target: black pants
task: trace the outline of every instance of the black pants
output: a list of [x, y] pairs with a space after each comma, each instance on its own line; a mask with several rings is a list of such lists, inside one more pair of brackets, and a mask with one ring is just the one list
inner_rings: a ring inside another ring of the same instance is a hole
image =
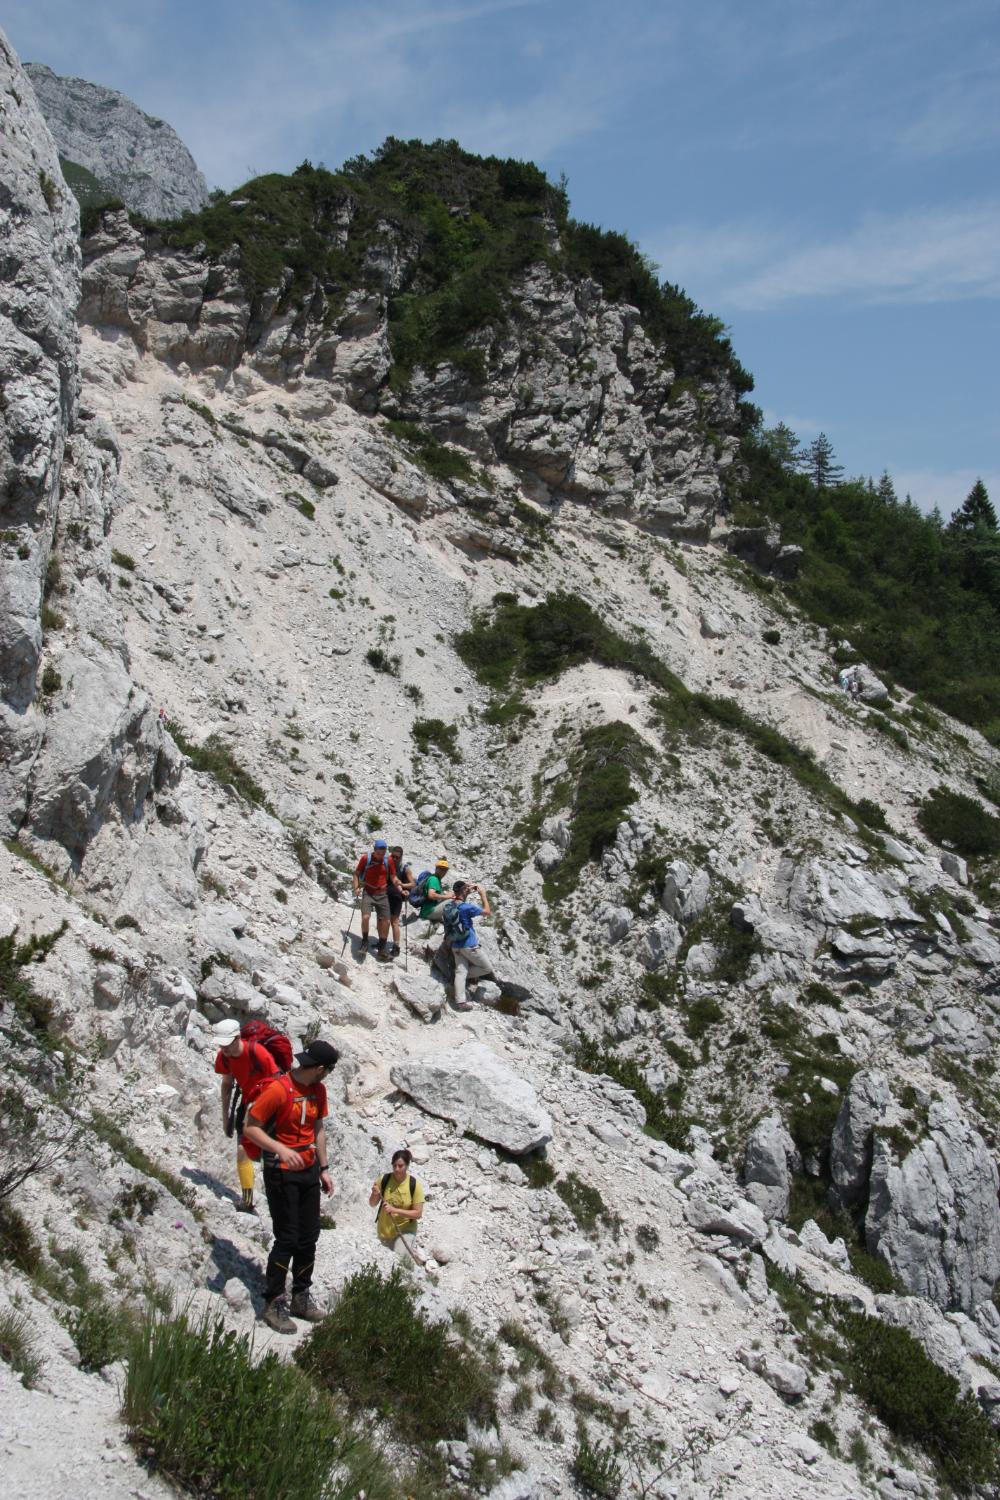
[[275, 1238], [266, 1269], [265, 1300], [269, 1302], [284, 1293], [287, 1271], [292, 1268], [292, 1294], [306, 1292], [311, 1284], [315, 1253], [320, 1231], [320, 1208], [321, 1192], [318, 1165], [296, 1173], [265, 1165], [264, 1174], [265, 1193]]

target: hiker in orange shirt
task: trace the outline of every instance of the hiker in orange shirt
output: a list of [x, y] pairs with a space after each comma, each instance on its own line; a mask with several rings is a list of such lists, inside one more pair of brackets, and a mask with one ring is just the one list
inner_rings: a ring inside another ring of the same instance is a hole
[[[237, 1173], [241, 1189], [241, 1200], [237, 1207], [238, 1212], [254, 1214], [254, 1162], [243, 1147], [242, 1131], [246, 1112], [256, 1093], [268, 1080], [279, 1072], [278, 1064], [268, 1049], [259, 1042], [242, 1040], [240, 1023], [235, 1020], [223, 1020], [213, 1026], [212, 1033], [219, 1046], [215, 1062], [215, 1071], [222, 1079], [220, 1091], [223, 1127], [227, 1135], [237, 1134]], [[239, 1090], [239, 1102], [231, 1118], [234, 1086]]]
[[375, 839], [371, 852], [361, 856], [353, 876], [354, 899], [361, 895], [361, 929], [359, 959], [364, 959], [368, 952], [370, 913], [375, 910], [378, 937], [376, 951], [378, 957], [384, 957], [391, 915], [387, 891], [390, 884], [402, 898], [403, 888], [398, 878], [394, 859], [389, 855], [386, 839]]
[[[275, 1238], [266, 1269], [264, 1322], [278, 1333], [295, 1333], [292, 1316], [316, 1323], [324, 1317], [309, 1297], [315, 1253], [320, 1231], [320, 1193], [333, 1194], [333, 1183], [327, 1166], [327, 1146], [323, 1122], [328, 1112], [326, 1091], [321, 1081], [336, 1064], [340, 1053], [328, 1043], [317, 1039], [297, 1055], [290, 1073], [280, 1075], [259, 1093], [247, 1114], [244, 1137], [263, 1153], [265, 1190]], [[284, 1294], [288, 1269], [292, 1270], [292, 1297], [289, 1309]]]

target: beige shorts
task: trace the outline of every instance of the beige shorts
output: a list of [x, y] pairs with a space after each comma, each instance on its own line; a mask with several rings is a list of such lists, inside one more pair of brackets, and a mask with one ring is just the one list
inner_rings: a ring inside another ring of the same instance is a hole
[[373, 909], [380, 918], [389, 919], [390, 913], [388, 899], [385, 891], [373, 893], [363, 889], [361, 905], [361, 916], [369, 916]]

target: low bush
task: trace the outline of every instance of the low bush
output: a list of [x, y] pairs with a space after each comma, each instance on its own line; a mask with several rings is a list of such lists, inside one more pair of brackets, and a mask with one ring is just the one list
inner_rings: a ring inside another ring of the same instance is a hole
[[576, 1173], [571, 1172], [555, 1184], [555, 1191], [570, 1210], [578, 1226], [584, 1233], [593, 1236], [602, 1224], [615, 1229], [620, 1223], [616, 1216], [609, 1212], [599, 1191], [581, 1179]]
[[886, 831], [889, 825], [884, 811], [877, 803], [867, 798], [860, 798], [856, 805], [857, 812], [863, 823], [870, 828], [880, 831]]
[[268, 807], [267, 795], [252, 776], [237, 760], [233, 753], [217, 734], [210, 734], [202, 744], [192, 742], [176, 722], [170, 721], [167, 727], [183, 754], [188, 758], [195, 769], [212, 775], [221, 785], [230, 787], [244, 800], [256, 806]]
[[227, 1331], [223, 1319], [162, 1316], [148, 1311], [129, 1338], [121, 1408], [129, 1438], [141, 1458], [192, 1493], [234, 1500], [348, 1500], [364, 1489], [372, 1500], [400, 1493], [389, 1481], [368, 1446], [305, 1375], [272, 1353], [255, 1360], [252, 1335]]
[[406, 1442], [427, 1443], [465, 1437], [468, 1419], [481, 1425], [494, 1420], [499, 1372], [482, 1351], [441, 1322], [433, 1322], [417, 1305], [417, 1291], [408, 1284], [399, 1266], [384, 1278], [376, 1267], [368, 1266], [349, 1278], [334, 1309], [296, 1350], [295, 1358], [305, 1372], [360, 1411], [374, 1410], [391, 1418], [397, 1435]]
[[640, 1248], [647, 1253], [652, 1253], [658, 1248], [660, 1241], [659, 1234], [655, 1227], [645, 1223], [637, 1226], [635, 1233], [636, 1241]]
[[574, 1056], [574, 1064], [584, 1072], [606, 1075], [634, 1094], [646, 1113], [646, 1132], [678, 1150], [686, 1149], [688, 1132], [693, 1121], [679, 1110], [667, 1094], [653, 1089], [646, 1081], [637, 1063], [632, 1059], [619, 1059], [593, 1040], [582, 1040], [577, 1046]]
[[116, 1308], [91, 1284], [88, 1293], [66, 1318], [66, 1324], [80, 1357], [80, 1368], [87, 1372], [100, 1371], [123, 1355], [132, 1319], [120, 1308]]
[[987, 812], [976, 800], [938, 785], [923, 801], [917, 815], [918, 824], [927, 837], [937, 844], [950, 846], [966, 857], [994, 856], [1000, 853], [1000, 818]]
[[112, 1118], [102, 1111], [94, 1110], [91, 1117], [91, 1127], [96, 1135], [108, 1145], [113, 1152], [142, 1174], [159, 1182], [174, 1198], [188, 1209], [197, 1217], [201, 1216], [194, 1189], [146, 1154], [121, 1128]]
[[472, 463], [464, 453], [446, 446], [439, 441], [428, 431], [411, 422], [399, 420], [391, 420], [386, 423], [389, 432], [406, 445], [414, 462], [433, 478], [446, 482], [455, 479], [471, 482], [476, 476]]
[[546, 895], [552, 900], [559, 900], [577, 889], [581, 872], [587, 863], [597, 859], [615, 840], [616, 834], [628, 808], [636, 799], [637, 793], [632, 782], [632, 773], [643, 774], [649, 759], [648, 746], [630, 726], [620, 720], [591, 727], [581, 735], [579, 751], [574, 758], [574, 789], [570, 815], [570, 840], [562, 860], [545, 882]]
[[37, 1349], [37, 1341], [28, 1318], [24, 1313], [9, 1307], [0, 1312], [0, 1358], [19, 1374], [25, 1387], [31, 1387], [37, 1379], [45, 1362]]
[[461, 761], [462, 757], [457, 741], [457, 726], [446, 722], [438, 718], [418, 718], [411, 728], [411, 735], [415, 742], [420, 753], [426, 755], [433, 749], [441, 750], [451, 761]]
[[613, 1447], [592, 1441], [584, 1434], [579, 1438], [572, 1462], [571, 1469], [574, 1477], [585, 1493], [599, 1497], [603, 1500], [615, 1500], [621, 1493], [623, 1481], [622, 1471], [615, 1458]]
[[382, 647], [377, 646], [367, 649], [365, 660], [375, 671], [392, 676], [398, 676], [401, 659], [398, 655], [389, 655]]
[[27, 971], [32, 964], [43, 962], [68, 926], [64, 920], [58, 928], [50, 933], [32, 936], [22, 943], [17, 942], [18, 928], [0, 938], [0, 1004], [11, 1006], [14, 1015], [35, 1041], [50, 1051], [59, 1041], [53, 1000], [37, 991]]
[[122, 569], [131, 572], [136, 571], [136, 563], [133, 557], [123, 552], [113, 549], [111, 555], [113, 564]]

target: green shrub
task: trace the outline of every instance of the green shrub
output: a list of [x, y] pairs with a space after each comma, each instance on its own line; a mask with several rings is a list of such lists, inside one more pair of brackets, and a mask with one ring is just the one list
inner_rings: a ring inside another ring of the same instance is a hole
[[383, 648], [376, 646], [367, 650], [365, 658], [368, 663], [376, 671], [387, 675], [398, 676], [401, 659], [398, 655], [394, 656], [389, 655]]
[[867, 798], [860, 798], [856, 805], [857, 814], [865, 825], [876, 830], [883, 831], [888, 829], [888, 824], [884, 810], [875, 802]]
[[614, 1449], [597, 1442], [593, 1442], [584, 1434], [579, 1438], [572, 1462], [571, 1468], [574, 1478], [587, 1494], [600, 1497], [604, 1500], [615, 1500], [621, 1493], [623, 1480], [622, 1471], [614, 1456]]
[[37, 1341], [28, 1318], [24, 1313], [9, 1307], [0, 1312], [0, 1358], [21, 1376], [23, 1385], [30, 1388], [36, 1381], [45, 1362], [37, 1350]]
[[433, 478], [443, 481], [456, 479], [472, 482], [476, 477], [474, 468], [466, 455], [441, 443], [428, 431], [411, 422], [390, 419], [386, 424], [389, 431], [406, 444], [414, 461]]
[[273, 1352], [255, 1360], [252, 1335], [227, 1331], [223, 1319], [161, 1316], [149, 1311], [129, 1337], [121, 1410], [130, 1441], [145, 1461], [192, 1493], [233, 1500], [349, 1500], [363, 1487], [373, 1498], [393, 1493], [367, 1445], [346, 1423], [325, 1394]]
[[637, 793], [632, 784], [632, 773], [642, 774], [649, 759], [648, 746], [630, 726], [620, 720], [591, 727], [581, 735], [579, 751], [574, 758], [574, 781], [573, 800], [570, 810], [570, 839], [563, 858], [545, 883], [546, 894], [557, 901], [576, 890], [581, 872], [588, 862], [599, 859], [604, 850], [612, 844], [628, 808], [636, 799]]
[[658, 1248], [660, 1241], [659, 1233], [653, 1225], [643, 1223], [637, 1226], [635, 1233], [636, 1242], [642, 1250], [648, 1253], [652, 1253]]
[[619, 1220], [609, 1212], [599, 1191], [584, 1181], [575, 1172], [571, 1172], [555, 1184], [555, 1191], [570, 1210], [579, 1228], [589, 1235], [596, 1234], [599, 1224], [604, 1224], [614, 1229]]
[[723, 1019], [723, 1009], [713, 997], [700, 997], [689, 1004], [682, 1013], [682, 1020], [688, 1037], [694, 1041], [700, 1040], [711, 1027]]
[[419, 753], [426, 755], [433, 749], [441, 750], [451, 761], [461, 761], [462, 757], [457, 742], [457, 726], [436, 718], [418, 718], [411, 727], [411, 735], [417, 746]]
[[604, 1074], [633, 1093], [646, 1112], [646, 1132], [678, 1150], [686, 1150], [688, 1132], [693, 1121], [671, 1105], [669, 1096], [650, 1087], [634, 1059], [620, 1059], [608, 1052], [597, 1042], [585, 1039], [577, 1044], [573, 1061], [581, 1070], [593, 1074]]
[[780, 631], [770, 627], [762, 632], [762, 640], [767, 644], [772, 645], [776, 645], [780, 643], [781, 637]]
[[231, 787], [240, 797], [256, 806], [268, 807], [266, 794], [216, 733], [211, 734], [200, 745], [190, 741], [177, 723], [171, 720], [167, 726], [182, 753], [186, 755], [195, 769], [210, 774], [222, 785]]
[[[29, 1224], [17, 1208], [5, 1196], [0, 1198], [0, 1262], [4, 1262], [29, 1275], [35, 1271], [41, 1258], [41, 1249]], [[6, 1143], [0, 1142], [0, 1152]]]
[[993, 856], [1000, 853], [1000, 819], [986, 811], [975, 799], [939, 786], [925, 798], [917, 814], [917, 820], [924, 834], [937, 844], [946, 844], [956, 849], [960, 854], [970, 856]]
[[49, 662], [44, 668], [41, 677], [41, 690], [44, 696], [51, 696], [62, 688], [62, 680], [60, 672]]
[[94, 1110], [91, 1117], [91, 1127], [97, 1137], [106, 1143], [116, 1155], [143, 1174], [156, 1180], [178, 1201], [197, 1217], [201, 1217], [194, 1189], [144, 1152], [121, 1128], [111, 1117], [102, 1111]]
[[358, 1410], [373, 1409], [391, 1418], [396, 1434], [405, 1441], [420, 1444], [465, 1437], [467, 1420], [482, 1424], [494, 1420], [498, 1372], [483, 1354], [440, 1322], [433, 1322], [416, 1305], [416, 1292], [397, 1265], [386, 1279], [371, 1265], [350, 1276], [334, 1309], [296, 1350], [295, 1358], [306, 1372]]
[[131, 1319], [120, 1307], [116, 1309], [95, 1288], [69, 1314], [66, 1320], [68, 1329], [80, 1356], [80, 1367], [85, 1371], [100, 1371], [121, 1357], [124, 1352]]
[[118, 567], [127, 571], [132, 572], [136, 571], [136, 563], [133, 557], [114, 548], [111, 555], [113, 564]]
[[1000, 1475], [1000, 1442], [973, 1393], [961, 1394], [959, 1383], [933, 1362], [917, 1339], [904, 1329], [891, 1327], [865, 1314], [840, 1309], [839, 1321], [847, 1342], [849, 1367], [853, 1388], [900, 1440], [918, 1443], [935, 1460], [943, 1476], [960, 1491], [995, 1482]]
[[60, 1041], [53, 1001], [37, 991], [26, 971], [31, 964], [43, 962], [67, 927], [65, 919], [59, 928], [48, 934], [32, 936], [20, 945], [17, 941], [17, 928], [0, 939], [0, 1001], [10, 1005], [19, 1022], [33, 1036], [33, 1040], [51, 1051]]

